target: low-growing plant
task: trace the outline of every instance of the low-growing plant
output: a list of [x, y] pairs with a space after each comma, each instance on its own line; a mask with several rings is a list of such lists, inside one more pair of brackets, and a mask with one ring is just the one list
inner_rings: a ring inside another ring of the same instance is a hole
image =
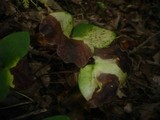
[[4, 99], [7, 95], [9, 92], [10, 87], [14, 87], [13, 80], [14, 80], [14, 76], [11, 74], [10, 69], [14, 67], [15, 67], [19, 60], [27, 54], [30, 42], [30, 38], [28, 32], [16, 32], [11, 34], [10, 34], [5, 37], [1, 40], [0, 41], [0, 101]]
[[[40, 25], [40, 35], [45, 36], [44, 40], [47, 44], [51, 46], [56, 45], [57, 47], [57, 53], [62, 60], [67, 63], [73, 63], [79, 67], [80, 69], [77, 79], [80, 90], [85, 99], [96, 107], [102, 104], [109, 98], [116, 96], [118, 90], [125, 85], [126, 80], [128, 71], [128, 56], [126, 52], [121, 50], [120, 46], [116, 45], [117, 44], [112, 44], [116, 37], [116, 33], [114, 32], [90, 23], [80, 23], [73, 27], [72, 21], [73, 19], [71, 15], [65, 12], [56, 12], [52, 13], [44, 19]], [[90, 57], [95, 61], [92, 63], [88, 64]]]

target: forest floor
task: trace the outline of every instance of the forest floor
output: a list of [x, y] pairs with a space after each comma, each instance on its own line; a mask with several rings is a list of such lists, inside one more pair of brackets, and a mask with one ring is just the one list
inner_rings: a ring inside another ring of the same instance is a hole
[[[0, 0], [0, 39], [11, 33], [18, 31], [29, 31], [31, 38], [31, 45], [28, 53], [18, 64], [13, 70], [15, 77], [14, 83], [16, 87], [10, 91], [10, 93], [4, 101], [0, 102], [0, 118], [4, 120], [40, 120], [50, 116], [59, 115], [67, 115], [73, 120], [160, 120], [160, 6], [160, 0], [60, 0], [52, 1], [46, 0], [46, 4], [44, 4], [38, 0], [12, 0], [9, 1], [5, 0]], [[79, 70], [77, 66], [71, 63], [67, 64], [56, 54], [56, 47], [42, 47], [38, 46], [34, 39], [34, 35], [38, 32], [38, 27], [44, 17], [50, 13], [55, 11], [67, 11], [73, 16], [75, 25], [81, 22], [89, 22], [104, 28], [114, 31], [118, 37], [116, 39], [128, 54], [132, 62], [128, 76], [126, 85], [122, 90], [124, 95], [120, 98], [118, 97], [96, 108], [93, 108], [89, 106], [87, 101], [83, 98], [79, 90], [76, 80], [76, 76]], [[29, 4], [22, 2], [23, 1], [29, 1]]]

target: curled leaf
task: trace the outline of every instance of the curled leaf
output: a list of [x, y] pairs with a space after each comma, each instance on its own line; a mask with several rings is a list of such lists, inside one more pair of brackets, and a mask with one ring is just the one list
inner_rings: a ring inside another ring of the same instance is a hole
[[95, 62], [95, 64], [87, 65], [83, 68], [82, 67], [78, 76], [78, 82], [80, 90], [82, 94], [88, 102], [89, 101], [92, 105], [97, 106], [98, 106], [102, 104], [107, 100], [112, 97], [116, 96], [117, 90], [117, 89], [125, 84], [126, 76], [127, 78], [127, 73], [122, 71], [122, 70], [117, 64], [117, 58], [103, 59], [98, 56], [94, 56]]
[[34, 83], [33, 76], [31, 73], [31, 71], [29, 67], [29, 64], [26, 58], [25, 58], [21, 60], [20, 60], [17, 65], [13, 68], [12, 67], [11, 72], [14, 76], [14, 80], [13, 83], [15, 86], [15, 88], [13, 89], [19, 90], [23, 90], [27, 89]]
[[117, 59], [115, 58], [107, 59], [103, 59], [97, 56], [94, 56], [95, 62], [95, 68], [93, 72], [96, 76], [98, 76], [102, 73], [111, 74], [117, 76], [118, 80], [120, 84], [120, 86], [122, 86], [126, 83], [125, 82], [127, 76], [127, 72], [123, 72], [123, 71], [117, 64]]
[[93, 55], [101, 57], [103, 59], [109, 59], [113, 58], [117, 60], [116, 61], [117, 65], [121, 68], [123, 72], [129, 72], [130, 68], [131, 62], [126, 51], [122, 51], [120, 47], [117, 45], [113, 45], [113, 46], [108, 47], [110, 48], [96, 49], [95, 50], [95, 54]]
[[72, 30], [73, 28], [73, 17], [71, 16], [72, 15], [66, 12], [62, 11], [60, 12], [54, 12], [50, 14], [52, 16], [56, 18], [57, 20], [58, 21], [59, 21], [63, 32], [65, 36], [67, 36], [69, 39]]
[[57, 52], [57, 53], [61, 58], [64, 62], [69, 63], [75, 63], [78, 67], [82, 67], [86, 65], [88, 63], [89, 59], [92, 55], [90, 50], [88, 46], [87, 45], [82, 42], [84, 41], [77, 41], [72, 39], [68, 39], [68, 38], [64, 36], [64, 39], [62, 39], [63, 42], [62, 43], [58, 45]]
[[93, 107], [99, 106], [113, 98], [114, 98], [117, 92], [117, 90], [119, 86], [118, 78], [117, 76], [112, 74], [103, 73], [99, 75], [97, 79], [101, 84], [100, 89], [97, 88], [97, 90], [95, 90], [92, 96], [92, 100], [91, 98], [89, 101]]
[[60, 23], [55, 19], [57, 18], [52, 17], [54, 16], [49, 15], [45, 17], [39, 27], [40, 35], [41, 40], [40, 43], [42, 43], [43, 46], [48, 45], [54, 45], [60, 42], [61, 42], [61, 38], [63, 35], [63, 34]]

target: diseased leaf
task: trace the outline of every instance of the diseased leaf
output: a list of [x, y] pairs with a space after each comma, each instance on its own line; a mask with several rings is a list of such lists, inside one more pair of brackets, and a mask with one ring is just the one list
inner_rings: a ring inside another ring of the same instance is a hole
[[12, 67], [11, 72], [14, 76], [14, 80], [13, 83], [15, 86], [15, 88], [13, 89], [20, 90], [24, 90], [29, 88], [34, 83], [33, 76], [29, 67], [29, 64], [26, 58], [25, 56], [25, 58], [19, 61], [17, 65], [13, 68]]
[[[87, 65], [83, 68], [81, 68], [78, 79], [78, 82], [80, 89], [81, 92], [85, 98], [85, 99], [89, 101], [92, 97], [92, 95], [98, 91], [99, 91], [103, 90], [106, 85], [106, 83], [111, 83], [115, 80], [120, 83], [120, 86], [124, 85], [127, 74], [128, 73], [124, 73], [118, 66], [116, 62], [116, 59], [101, 59], [100, 57], [96, 56], [94, 56], [95, 62], [96, 63], [91, 65]], [[106, 74], [104, 78], [104, 76], [102, 77], [103, 74]]]
[[92, 99], [89, 100], [90, 104], [94, 107], [96, 107], [102, 105], [106, 102], [111, 101], [109, 100], [113, 101], [111, 100], [116, 96], [118, 87], [119, 87], [118, 77], [116, 75], [112, 74], [103, 73], [101, 74], [97, 77], [97, 79], [101, 84], [100, 89], [95, 90], [92, 96]]
[[64, 36], [63, 42], [62, 43], [58, 45], [57, 52], [57, 53], [61, 58], [64, 62], [69, 63], [75, 63], [78, 67], [82, 67], [86, 65], [87, 64], [89, 59], [92, 55], [90, 50], [88, 46], [87, 45], [82, 42], [84, 41], [76, 41], [72, 39], [69, 39]]
[[129, 72], [130, 70], [131, 61], [130, 60], [126, 51], [122, 51], [118, 45], [114, 45], [112, 46], [108, 47], [110, 48], [96, 49], [95, 48], [95, 52], [94, 55], [97, 56], [101, 57], [103, 59], [109, 59], [113, 58], [117, 60], [116, 61], [117, 65], [121, 68], [123, 72]]
[[65, 36], [67, 36], [69, 39], [72, 30], [73, 28], [73, 16], [72, 18], [71, 14], [68, 13], [63, 11], [64, 12], [60, 11], [62, 12], [54, 12], [50, 14], [52, 16], [56, 18], [57, 20], [58, 21], [59, 21], [63, 32]]
[[72, 34], [72, 38], [76, 40], [83, 40], [91, 49], [96, 48], [104, 48], [109, 46], [115, 38], [116, 36], [117, 35], [113, 32], [109, 30], [96, 26], [92, 24], [86, 23], [81, 23], [74, 27]]
[[96, 107], [103, 104], [104, 103], [112, 98], [116, 96], [117, 91], [119, 87], [123, 87], [125, 84], [126, 79], [127, 75], [127, 72], [125, 72], [118, 66], [117, 61], [118, 59], [113, 57], [113, 58], [104, 59], [98, 56], [93, 56], [94, 60], [95, 60], [95, 64], [91, 64], [87, 65], [83, 68], [82, 67], [78, 76], [78, 84], [81, 92], [85, 99], [91, 103], [92, 107]]
[[13, 33], [3, 38], [0, 42], [0, 63], [2, 63], [4, 67], [10, 68], [15, 66], [20, 58], [21, 58], [27, 53], [29, 46], [30, 41], [29, 40], [29, 34], [26, 32], [15, 32], [17, 33]]
[[117, 59], [115, 58], [107, 59], [103, 59], [97, 56], [94, 56], [95, 62], [95, 68], [93, 72], [96, 76], [100, 76], [102, 72], [103, 73], [114, 75], [117, 77], [121, 87], [122, 86], [126, 83], [125, 82], [127, 76], [127, 72], [123, 72], [123, 71], [117, 64]]
[[61, 42], [61, 38], [63, 35], [63, 34], [60, 23], [53, 17], [53, 16], [49, 15], [45, 17], [39, 27], [40, 34], [40, 38], [41, 38], [39, 42], [44, 46], [47, 45], [54, 45], [60, 42]]

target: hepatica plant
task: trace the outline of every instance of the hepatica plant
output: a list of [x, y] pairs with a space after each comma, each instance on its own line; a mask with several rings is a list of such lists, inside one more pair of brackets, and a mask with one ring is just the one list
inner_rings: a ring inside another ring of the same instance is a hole
[[[44, 19], [40, 26], [40, 32], [45, 36], [49, 36], [45, 33], [52, 33], [54, 29], [59, 31], [59, 33], [54, 35], [53, 34], [44, 39], [51, 39], [55, 38], [53, 42], [57, 47], [57, 54], [67, 63], [73, 63], [79, 67], [80, 71], [78, 77], [78, 84], [81, 92], [85, 99], [91, 103], [97, 106], [104, 102], [109, 98], [116, 95], [117, 90], [124, 85], [126, 80], [128, 67], [127, 65], [128, 57], [126, 52], [121, 51], [118, 45], [110, 45], [116, 39], [116, 35], [113, 31], [102, 28], [93, 24], [87, 23], [81, 23], [74, 27], [73, 26], [73, 19], [71, 15], [65, 12], [55, 12], [57, 13], [52, 13]], [[94, 63], [88, 64], [90, 58], [94, 58]], [[54, 27], [58, 25], [60, 27]]]
[[17, 33], [13, 33], [5, 37], [1, 40], [0, 41], [0, 101], [4, 99], [7, 95], [9, 92], [10, 87], [14, 87], [13, 83], [14, 76], [11, 74], [10, 69], [16, 66], [16, 65], [21, 58], [27, 54], [29, 46], [30, 41], [29, 34], [26, 32], [15, 32]]
[[126, 53], [121, 51], [116, 45], [111, 47], [112, 46], [108, 46], [116, 39], [116, 34], [112, 31], [101, 28], [92, 24], [86, 23], [81, 23], [74, 28], [72, 34], [73, 39], [79, 40], [83, 40], [85, 44], [87, 44], [90, 48], [91, 49], [93, 54], [94, 64], [90, 64], [80, 69], [80, 72], [78, 76], [78, 82], [80, 90], [82, 94], [85, 98], [88, 101], [94, 106], [98, 106], [104, 103], [107, 99], [111, 98], [116, 95], [117, 90], [125, 84], [125, 82], [127, 75], [127, 67], [125, 61], [127, 62], [128, 59]]

